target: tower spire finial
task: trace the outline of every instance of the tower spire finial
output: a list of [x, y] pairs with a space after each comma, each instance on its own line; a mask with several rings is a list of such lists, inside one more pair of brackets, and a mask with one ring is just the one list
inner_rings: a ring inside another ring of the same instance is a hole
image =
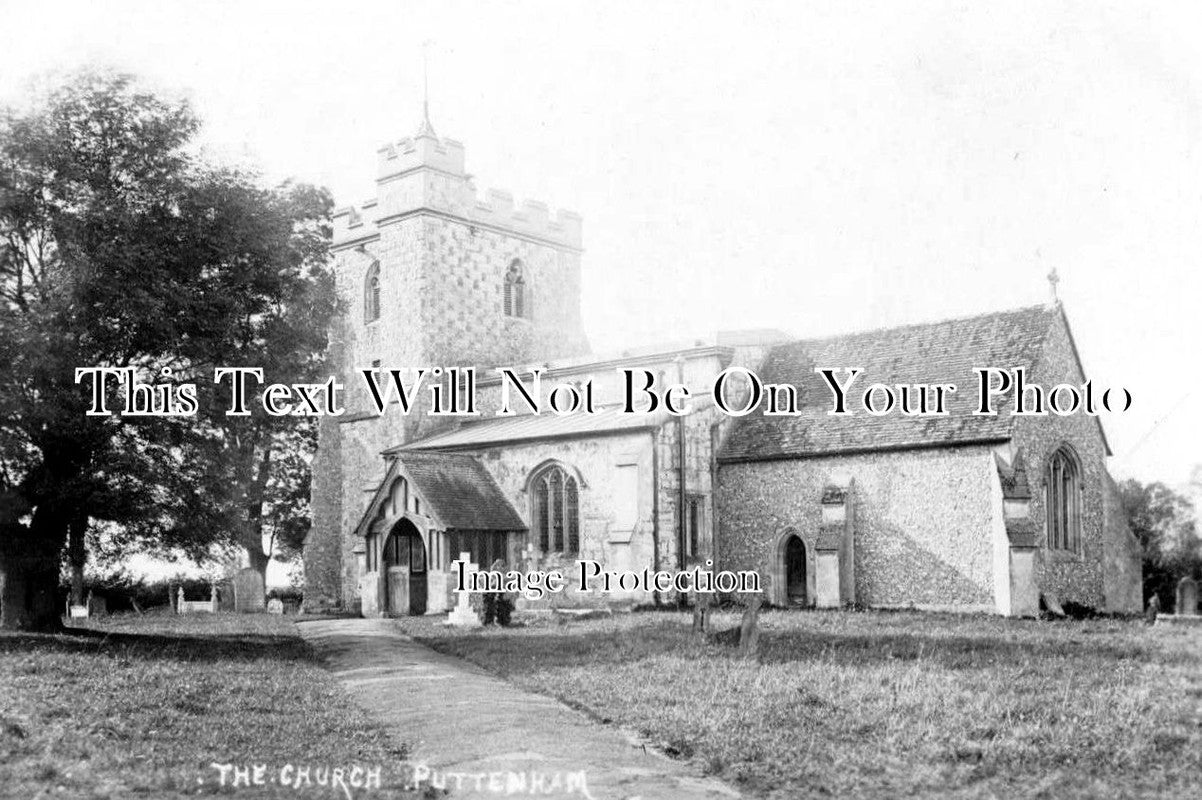
[[1058, 284], [1060, 280], [1057, 270], [1054, 266], [1047, 276], [1050, 288], [1050, 301], [1052, 305], [1058, 305], [1060, 301], [1058, 295]]
[[423, 42], [423, 119], [418, 132], [419, 137], [424, 136], [437, 137], [430, 120], [429, 111], [429, 85], [428, 81], [429, 69], [429, 48], [433, 41], [428, 39]]

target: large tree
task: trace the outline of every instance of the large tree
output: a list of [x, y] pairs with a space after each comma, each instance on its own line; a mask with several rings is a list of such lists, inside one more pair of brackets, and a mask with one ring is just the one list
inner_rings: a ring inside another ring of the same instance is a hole
[[1128, 478], [1119, 485], [1122, 501], [1132, 531], [1141, 543], [1143, 555], [1144, 594], [1146, 601], [1157, 595], [1165, 608], [1170, 608], [1175, 601], [1175, 585], [1183, 577], [1202, 577], [1202, 541], [1198, 533], [1194, 507], [1186, 496], [1159, 482], [1147, 484]]
[[[269, 378], [289, 382], [316, 369], [333, 295], [324, 262], [330, 200], [326, 192], [302, 186], [261, 189], [255, 176], [206, 164], [196, 153], [197, 120], [185, 102], [166, 100], [142, 89], [129, 75], [86, 73], [48, 91], [33, 107], [0, 115], [0, 375], [0, 619], [0, 626], [47, 630], [59, 624], [57, 590], [61, 555], [70, 533], [84, 531], [91, 519], [113, 519], [143, 537], [195, 542], [228, 535], [182, 519], [179, 509], [203, 510], [179, 476], [191, 453], [229, 433], [203, 407], [196, 417], [88, 416], [89, 386], [75, 384], [76, 367], [131, 367], [142, 381], [195, 381], [202, 390], [212, 382], [212, 366], [264, 355], [282, 372]], [[120, 409], [122, 387], [109, 380], [110, 408]], [[244, 456], [246, 448], [225, 449], [227, 457]]]
[[[270, 415], [259, 402], [247, 401], [245, 415], [231, 415], [234, 376], [213, 382], [215, 367], [253, 367], [261, 370], [264, 383], [315, 384], [324, 381], [326, 334], [336, 295], [327, 265], [329, 196], [305, 185], [270, 194], [231, 185], [224, 192], [226, 206], [234, 210], [239, 229], [226, 232], [257, 265], [249, 274], [268, 278], [268, 288], [255, 282], [227, 287], [242, 314], [220, 337], [210, 337], [195, 347], [186, 371], [197, 374], [199, 410], [176, 449], [181, 459], [173, 474], [174, 489], [163, 505], [169, 520], [163, 531], [151, 530], [148, 543], [191, 550], [195, 556], [210, 543], [237, 546], [245, 552], [248, 564], [264, 577], [272, 554], [296, 555], [308, 530], [309, 458], [316, 445], [316, 416]], [[261, 226], [274, 220], [290, 220], [286, 241], [280, 241]], [[249, 399], [262, 388], [254, 377], [242, 381]], [[302, 410], [308, 406], [295, 396], [292, 403]], [[271, 245], [257, 253], [259, 244]]]

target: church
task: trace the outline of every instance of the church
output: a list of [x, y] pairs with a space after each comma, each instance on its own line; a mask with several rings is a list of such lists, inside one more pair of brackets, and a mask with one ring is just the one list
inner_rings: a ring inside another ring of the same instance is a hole
[[[463, 144], [438, 136], [427, 118], [413, 135], [378, 150], [376, 198], [335, 211], [332, 255], [343, 312], [330, 331], [329, 364], [347, 390], [344, 415], [322, 419], [313, 466], [312, 527], [304, 547], [305, 609], [377, 616], [443, 613], [455, 604], [452, 564], [464, 552], [483, 569], [560, 569], [570, 577], [577, 560], [591, 559], [611, 570], [753, 570], [760, 573], [765, 602], [791, 608], [915, 608], [1033, 616], [1047, 598], [1116, 613], [1141, 609], [1140, 548], [1127, 527], [1106, 463], [1110, 451], [1099, 418], [1090, 415], [978, 416], [964, 397], [941, 417], [830, 415], [830, 393], [814, 369], [858, 367], [881, 383], [973, 385], [975, 367], [1024, 368], [1034, 382], [1081, 384], [1086, 378], [1065, 311], [1058, 302], [958, 319], [802, 340], [771, 330], [721, 332], [711, 338], [603, 355], [592, 354], [581, 323], [582, 219], [496, 190], [480, 194], [466, 170]], [[592, 384], [598, 413], [439, 418], [421, 412], [378, 414], [359, 372], [435, 365], [476, 367], [481, 409], [496, 409], [502, 386], [494, 367], [539, 368], [544, 386]], [[706, 399], [717, 374], [741, 366], [768, 381], [797, 387], [796, 414], [731, 416]], [[688, 386], [694, 399], [687, 415], [619, 413], [622, 369], [645, 370], [660, 381]], [[675, 595], [644, 591], [587, 592], [569, 589], [539, 603], [581, 606], [676, 603]]]

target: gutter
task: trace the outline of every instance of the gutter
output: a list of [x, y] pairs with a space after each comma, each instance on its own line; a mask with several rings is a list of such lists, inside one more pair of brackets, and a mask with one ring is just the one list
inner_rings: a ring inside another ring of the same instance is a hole
[[913, 443], [890, 445], [864, 446], [817, 452], [787, 453], [779, 453], [751, 456], [723, 456], [716, 459], [719, 464], [740, 464], [776, 461], [807, 460], [856, 455], [917, 450], [958, 448], [1010, 442], [1014, 438], [1010, 435], [978, 438], [951, 442]]
[[[657, 431], [653, 429], [648, 432], [652, 448], [652, 464], [653, 486], [652, 501], [653, 505], [652, 513], [653, 572], [658, 573], [660, 569], [659, 520], [659, 495], [660, 487]], [[653, 602], [656, 607], [661, 606], [661, 598], [658, 590], [653, 590]]]
[[720, 452], [722, 420], [717, 420], [710, 425], [710, 444], [711, 450], [710, 467], [711, 479], [709, 516], [711, 533], [710, 543], [711, 555], [715, 565], [719, 565], [716, 546], [719, 521], [718, 517], [719, 509], [717, 501], [719, 474], [719, 462], [716, 456]]
[[[677, 416], [678, 486], [677, 521], [678, 544], [677, 565], [679, 570], [683, 571], [686, 566], [687, 533], [686, 520], [687, 498], [687, 466], [686, 461], [687, 449], [685, 416]], [[678, 383], [684, 385], [684, 359], [678, 356], [675, 360], [677, 372]]]

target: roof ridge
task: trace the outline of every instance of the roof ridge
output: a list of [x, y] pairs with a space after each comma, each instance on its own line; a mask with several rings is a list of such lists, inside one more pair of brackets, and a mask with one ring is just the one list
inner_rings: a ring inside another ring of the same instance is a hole
[[789, 347], [808, 343], [821, 342], [880, 334], [890, 332], [929, 327], [952, 323], [964, 322], [1027, 312], [1038, 311], [1051, 312], [1046, 304], [1035, 304], [1015, 308], [982, 313], [943, 318], [924, 322], [918, 322], [848, 331], [841, 333], [812, 337], [805, 337], [782, 342], [774, 347]]

